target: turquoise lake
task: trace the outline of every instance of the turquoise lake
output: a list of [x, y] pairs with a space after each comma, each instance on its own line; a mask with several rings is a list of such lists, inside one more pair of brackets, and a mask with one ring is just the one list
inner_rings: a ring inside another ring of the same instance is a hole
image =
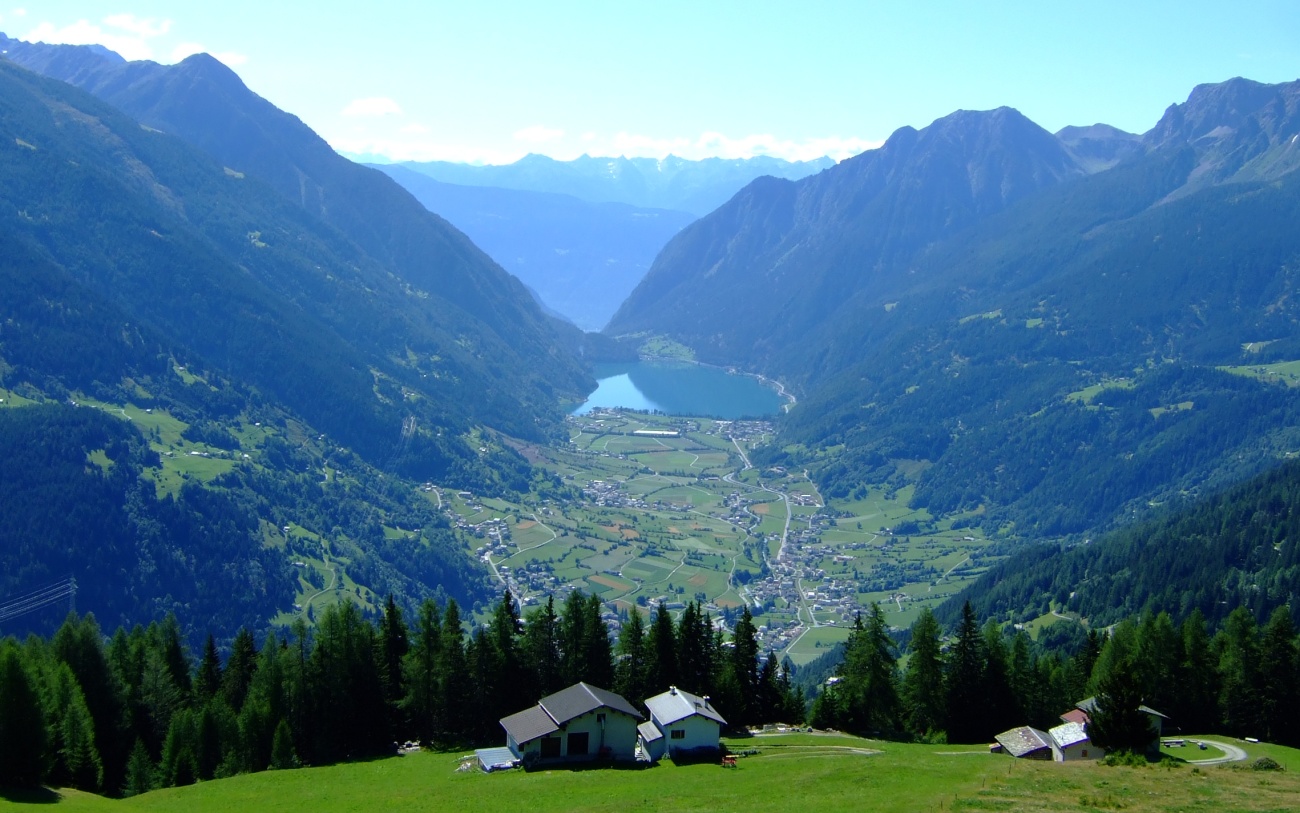
[[780, 412], [784, 399], [773, 389], [748, 376], [730, 374], [720, 369], [685, 363], [657, 362], [637, 362], [617, 364], [597, 364], [593, 370], [599, 386], [573, 414], [584, 414], [597, 407], [616, 407], [657, 411], [677, 415], [698, 415], [726, 419], [775, 415]]

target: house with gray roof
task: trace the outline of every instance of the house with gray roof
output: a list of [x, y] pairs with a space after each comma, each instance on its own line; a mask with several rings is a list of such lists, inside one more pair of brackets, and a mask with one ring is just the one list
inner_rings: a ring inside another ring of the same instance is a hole
[[[668, 691], [645, 700], [653, 725], [667, 742], [658, 747], [660, 755], [666, 753], [675, 759], [690, 755], [702, 755], [718, 751], [721, 726], [726, 725], [726, 721], [711, 704], [708, 697], [700, 697], [671, 685]], [[647, 753], [653, 755], [651, 748], [646, 748]]]
[[638, 738], [637, 726], [644, 718], [627, 700], [617, 694], [580, 682], [542, 699], [534, 706], [500, 720], [507, 737], [507, 748], [526, 766], [557, 764], [600, 760], [635, 761]]
[[1054, 759], [1055, 744], [1049, 734], [1029, 726], [1022, 726], [998, 734], [995, 739], [1001, 751], [1013, 757], [1049, 761]]
[[1092, 743], [1084, 724], [1069, 721], [1049, 729], [1048, 733], [1057, 746], [1054, 752], [1054, 758], [1058, 761], [1070, 761], [1084, 759], [1102, 759], [1105, 755], [1105, 751]]

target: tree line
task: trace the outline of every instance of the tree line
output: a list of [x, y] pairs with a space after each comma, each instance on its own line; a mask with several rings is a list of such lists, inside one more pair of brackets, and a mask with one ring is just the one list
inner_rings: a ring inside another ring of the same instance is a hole
[[[954, 632], [946, 638], [936, 617], [926, 608], [912, 626], [906, 666], [899, 668], [898, 648], [878, 607], [855, 623], [834, 677], [813, 702], [810, 718], [814, 726], [889, 737], [960, 743], [991, 742], [997, 733], [1025, 724], [1044, 729], [1060, 724], [1059, 715], [1092, 695], [1104, 711], [1127, 710], [1141, 703], [1168, 716], [1166, 730], [1251, 736], [1287, 745], [1300, 745], [1300, 704], [1293, 689], [1300, 679], [1300, 642], [1288, 608], [1277, 608], [1262, 627], [1246, 607], [1236, 608], [1214, 635], [1198, 609], [1177, 625], [1168, 613], [1150, 613], [1118, 623], [1107, 633], [1087, 631], [1071, 655], [1043, 649], [1023, 630], [1009, 632], [992, 619], [981, 628], [968, 601]], [[1114, 739], [1113, 746], [1134, 747], [1138, 744]]]
[[577, 681], [610, 688], [637, 704], [673, 685], [709, 697], [733, 727], [803, 719], [804, 697], [792, 687], [790, 664], [759, 652], [756, 627], [747, 609], [741, 612], [729, 641], [698, 602], [687, 605], [676, 621], [661, 604], [648, 620], [633, 611], [615, 642], [603, 617], [599, 598], [574, 591], [557, 607], [553, 597], [521, 618], [509, 592], [500, 600], [488, 622], [468, 632], [456, 601], [425, 600], [409, 623], [391, 597], [379, 619], [369, 621], [356, 605], [345, 601], [322, 612], [314, 629], [301, 620], [258, 643], [246, 628], [237, 634], [223, 659], [210, 635], [197, 662], [188, 654], [180, 624], [173, 614], [147, 627], [119, 628], [107, 641], [93, 616], [70, 615], [51, 639], [0, 640], [0, 787], [52, 784], [118, 796], [260, 770], [322, 764], [392, 753], [398, 740], [448, 748], [499, 743], [503, 736], [498, 721]]

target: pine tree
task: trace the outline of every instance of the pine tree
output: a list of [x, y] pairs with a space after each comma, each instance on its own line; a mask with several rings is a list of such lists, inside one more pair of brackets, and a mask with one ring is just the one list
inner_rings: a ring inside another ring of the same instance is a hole
[[1254, 618], [1246, 608], [1238, 607], [1229, 614], [1224, 629], [1215, 637], [1215, 647], [1220, 653], [1218, 671], [1221, 677], [1221, 684], [1219, 705], [1223, 721], [1229, 731], [1239, 736], [1246, 736], [1261, 729], [1259, 697], [1257, 693], [1259, 664], [1257, 630]]
[[589, 684], [608, 689], [614, 681], [612, 650], [609, 634], [609, 629], [602, 617], [602, 603], [596, 594], [587, 597], [585, 609], [586, 617], [583, 627], [584, 639], [583, 644], [584, 652], [585, 674], [584, 678]]
[[1139, 709], [1143, 702], [1142, 691], [1135, 655], [1131, 653], [1116, 662], [1100, 679], [1094, 707], [1087, 728], [1090, 739], [1108, 752], [1118, 751], [1144, 753], [1156, 735], [1148, 716]]
[[237, 713], [241, 710], [256, 666], [258, 653], [253, 635], [246, 628], [241, 628], [235, 636], [222, 681], [222, 692], [229, 706]]
[[941, 628], [932, 611], [927, 607], [922, 609], [912, 628], [910, 655], [903, 679], [902, 694], [904, 713], [908, 729], [917, 736], [931, 737], [945, 729], [944, 705], [944, 667], [941, 648]]
[[566, 599], [559, 623], [559, 637], [561, 653], [561, 682], [566, 686], [584, 680], [587, 672], [586, 662], [588, 634], [586, 627], [588, 619], [585, 596], [579, 591], [573, 590]]
[[45, 723], [39, 696], [17, 648], [6, 642], [0, 642], [0, 787], [37, 787], [44, 777], [43, 759], [47, 744]]
[[379, 650], [377, 657], [380, 679], [385, 702], [395, 710], [404, 694], [402, 667], [402, 660], [410, 649], [409, 632], [399, 608], [390, 593], [387, 600], [378, 635]]
[[1288, 607], [1280, 606], [1272, 613], [1259, 638], [1258, 690], [1263, 737], [1271, 742], [1295, 743], [1300, 738], [1297, 734], [1297, 725], [1300, 721], [1300, 705], [1296, 701], [1297, 662], [1296, 633]]
[[281, 720], [275, 729], [273, 739], [270, 763], [270, 768], [274, 770], [298, 767], [299, 762], [294, 749], [292, 733], [286, 721]]
[[616, 646], [616, 659], [614, 691], [635, 704], [642, 703], [654, 693], [648, 691], [647, 678], [648, 659], [646, 650], [645, 627], [640, 611], [634, 607], [621, 629]]
[[139, 795], [152, 790], [156, 787], [155, 767], [150, 758], [148, 750], [143, 741], [137, 737], [127, 762], [125, 783], [122, 788], [122, 796], [127, 797]]
[[531, 678], [527, 699], [530, 704], [565, 687], [562, 681], [559, 619], [555, 610], [553, 597], [548, 597], [546, 604], [529, 613], [522, 643], [523, 659]]
[[442, 622], [440, 609], [434, 599], [425, 599], [419, 610], [411, 647], [403, 662], [403, 674], [405, 678], [405, 692], [401, 707], [414, 730], [414, 736], [424, 743], [429, 743], [436, 737], [439, 729], [438, 701], [440, 694], [440, 671]]
[[963, 606], [962, 615], [950, 653], [945, 678], [946, 710], [948, 741], [955, 743], [972, 743], [986, 741], [991, 735], [985, 730], [982, 701], [984, 658], [982, 637], [971, 606], [968, 600]]
[[677, 659], [678, 653], [675, 628], [666, 606], [661, 602], [657, 607], [652, 624], [647, 634], [648, 674], [648, 682], [650, 695], [657, 694], [667, 690], [670, 686], [677, 685], [678, 679]]
[[205, 703], [218, 694], [221, 690], [222, 676], [221, 664], [213, 635], [209, 632], [204, 648], [204, 652], [199, 664], [193, 685], [194, 697], [197, 703]]
[[469, 673], [464, 643], [464, 635], [457, 603], [450, 599], [444, 614], [439, 663], [440, 680], [439, 685], [438, 717], [442, 723], [439, 740], [446, 743], [454, 743], [464, 740], [468, 732], [467, 712], [471, 694], [469, 685]]
[[1199, 609], [1194, 609], [1184, 621], [1181, 628], [1182, 652], [1178, 683], [1180, 689], [1170, 713], [1185, 730], [1196, 732], [1213, 730], [1219, 725], [1218, 704], [1219, 691], [1217, 665], [1217, 659], [1211, 650], [1211, 643], [1204, 618]]

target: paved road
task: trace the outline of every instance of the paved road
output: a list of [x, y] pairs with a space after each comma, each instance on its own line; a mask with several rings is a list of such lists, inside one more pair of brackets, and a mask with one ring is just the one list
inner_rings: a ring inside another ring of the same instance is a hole
[[1186, 760], [1190, 764], [1200, 766], [1208, 766], [1224, 764], [1234, 762], [1245, 761], [1248, 757], [1247, 753], [1240, 747], [1221, 741], [1206, 739], [1196, 740], [1218, 748], [1225, 752], [1225, 757], [1201, 760]]

